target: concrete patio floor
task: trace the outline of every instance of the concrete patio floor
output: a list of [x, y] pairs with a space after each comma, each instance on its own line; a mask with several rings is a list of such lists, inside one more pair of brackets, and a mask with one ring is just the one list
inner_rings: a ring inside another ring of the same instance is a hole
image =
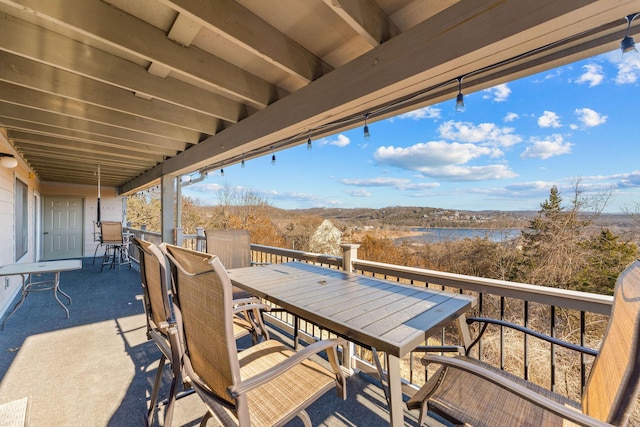
[[[99, 262], [92, 266], [92, 258], [84, 258], [82, 270], [61, 273], [61, 288], [72, 297], [69, 320], [49, 291], [35, 292], [28, 295], [24, 304], [8, 321], [0, 334], [0, 405], [27, 398], [26, 420], [29, 426], [142, 426], [147, 404], [160, 354], [154, 344], [146, 339], [143, 308], [138, 296], [142, 293], [137, 268], [100, 271]], [[382, 391], [369, 375], [359, 374], [348, 378], [348, 399], [342, 402], [331, 390], [307, 410], [314, 426], [388, 426], [388, 412]], [[174, 426], [198, 426], [205, 409], [197, 395], [193, 394], [176, 402]], [[417, 426], [416, 414], [405, 411], [405, 426]], [[155, 419], [154, 425], [163, 426], [163, 409]], [[293, 427], [303, 425], [297, 418], [288, 424]], [[169, 370], [165, 368], [165, 385], [169, 384]], [[216, 426], [216, 420], [212, 419], [207, 426]], [[284, 341], [289, 337], [280, 335]]]

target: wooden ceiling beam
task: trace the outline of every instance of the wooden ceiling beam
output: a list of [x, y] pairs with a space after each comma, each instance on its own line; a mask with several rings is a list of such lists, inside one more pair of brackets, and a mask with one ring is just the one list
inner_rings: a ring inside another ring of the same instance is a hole
[[373, 47], [380, 45], [400, 33], [400, 31], [374, 0], [323, 0], [327, 5]]
[[232, 0], [211, 0], [204, 2], [197, 0], [161, 0], [163, 3], [201, 25], [229, 40], [235, 44], [284, 71], [300, 79], [305, 83], [311, 82], [332, 69], [320, 59], [262, 19], [238, 3]]

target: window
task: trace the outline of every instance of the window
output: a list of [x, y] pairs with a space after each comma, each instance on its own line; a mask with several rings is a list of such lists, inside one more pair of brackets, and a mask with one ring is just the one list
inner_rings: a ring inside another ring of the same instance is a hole
[[28, 185], [16, 178], [15, 205], [15, 234], [16, 238], [15, 251], [16, 251], [15, 255], [16, 261], [23, 257], [28, 251]]

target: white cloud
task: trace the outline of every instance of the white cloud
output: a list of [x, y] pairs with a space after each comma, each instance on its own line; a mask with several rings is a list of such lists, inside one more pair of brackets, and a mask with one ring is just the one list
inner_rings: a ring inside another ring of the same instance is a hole
[[605, 123], [608, 117], [601, 114], [591, 109], [586, 108], [575, 109], [575, 113], [582, 125], [586, 127], [594, 127]]
[[426, 143], [420, 143], [406, 148], [389, 146], [389, 147], [379, 147], [374, 154], [374, 159], [379, 163], [396, 167], [403, 169], [420, 171], [424, 168], [435, 167], [439, 167], [456, 164], [464, 164], [476, 158], [492, 154], [492, 150], [472, 144], [450, 143], [443, 141], [433, 141]]
[[479, 143], [484, 146], [499, 147], [509, 147], [521, 142], [523, 138], [513, 133], [515, 128], [505, 127], [501, 128], [492, 123], [482, 123], [476, 126], [470, 123], [463, 122], [447, 121], [438, 127], [438, 131], [443, 138], [466, 143]]
[[485, 95], [484, 98], [489, 99], [493, 99], [494, 102], [505, 102], [511, 93], [511, 89], [505, 84], [500, 84], [498, 85], [484, 90]]
[[620, 51], [616, 49], [616, 50], [604, 55], [608, 61], [614, 64], [617, 68], [617, 72], [614, 81], [618, 84], [633, 84], [640, 80], [640, 56], [636, 53], [621, 55]]
[[419, 170], [422, 174], [431, 178], [452, 181], [477, 181], [499, 179], [512, 178], [518, 175], [505, 165], [495, 164], [497, 165], [475, 166], [464, 166], [452, 165], [436, 168], [425, 167]]
[[544, 111], [543, 115], [538, 118], [538, 125], [541, 127], [546, 128], [550, 127], [555, 128], [561, 127], [559, 116], [555, 113], [550, 111]]
[[401, 119], [411, 119], [416, 120], [425, 119], [439, 119], [441, 116], [441, 108], [435, 108], [431, 106], [426, 107], [422, 108], [406, 113], [396, 116]]
[[346, 136], [342, 134], [339, 134], [335, 139], [323, 138], [320, 142], [321, 145], [332, 145], [340, 147], [344, 147], [350, 144], [350, 139]]
[[346, 185], [360, 187], [392, 187], [403, 190], [418, 190], [431, 189], [439, 186], [439, 183], [412, 183], [411, 180], [402, 178], [376, 177], [377, 178], [363, 179], [342, 179], [340, 182]]
[[[469, 161], [485, 156], [491, 156], [496, 150], [472, 144], [452, 143], [441, 141], [433, 141], [426, 143], [422, 143], [409, 147], [380, 147], [374, 154], [374, 158], [378, 163], [396, 167], [401, 169], [417, 171], [426, 177], [458, 181], [472, 181], [488, 179], [498, 179], [516, 176], [514, 172], [504, 165], [465, 166]], [[414, 189], [408, 185], [403, 185], [404, 189]]]
[[208, 183], [200, 182], [187, 187], [186, 192], [207, 193], [216, 193], [223, 187], [216, 183]]
[[619, 180], [616, 186], [619, 188], [636, 188], [640, 187], [640, 170], [637, 170], [629, 173], [619, 174], [614, 177]]
[[533, 181], [531, 182], [523, 182], [506, 186], [505, 188], [511, 191], [517, 192], [530, 191], [536, 191], [545, 190], [549, 191], [554, 184], [549, 182], [543, 181]]
[[510, 112], [505, 116], [504, 121], [507, 122], [511, 122], [519, 118], [519, 115], [516, 113]]
[[577, 79], [575, 83], [582, 84], [588, 83], [589, 87], [593, 87], [599, 85], [603, 80], [605, 76], [603, 72], [602, 66], [597, 64], [587, 64], [582, 67], [586, 71]]
[[376, 177], [378, 178], [362, 179], [342, 179], [340, 182], [346, 185], [364, 187], [377, 187], [390, 186], [395, 187], [406, 184], [411, 183], [409, 179], [394, 178], [386, 177]]
[[416, 183], [405, 185], [401, 188], [409, 190], [414, 190], [418, 191], [431, 189], [439, 187], [441, 185], [438, 183], [433, 182], [431, 183]]
[[347, 194], [353, 197], [371, 197], [371, 193], [368, 191], [363, 189], [359, 189], [357, 190], [349, 190], [345, 191]]
[[557, 134], [555, 134], [545, 139], [531, 138], [532, 144], [521, 154], [521, 158], [539, 158], [544, 160], [557, 155], [567, 154], [571, 152], [572, 143], [565, 142], [562, 136]]

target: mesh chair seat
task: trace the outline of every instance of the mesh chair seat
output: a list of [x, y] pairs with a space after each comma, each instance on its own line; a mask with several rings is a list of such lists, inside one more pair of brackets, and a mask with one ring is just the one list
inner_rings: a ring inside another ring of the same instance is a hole
[[[299, 365], [270, 381], [246, 393], [251, 425], [262, 426], [270, 426], [281, 425], [292, 419], [300, 409], [306, 407], [319, 397], [335, 386], [335, 374], [313, 361], [306, 361]], [[269, 340], [258, 344], [238, 353], [240, 365], [240, 374], [243, 379], [250, 378], [284, 362], [296, 352], [276, 340]], [[220, 406], [218, 399], [212, 397], [210, 390], [199, 389], [195, 387], [197, 392], [209, 407], [213, 408], [216, 416], [220, 421], [227, 420], [235, 420], [234, 410]]]
[[101, 266], [101, 272], [105, 265], [109, 265], [110, 269], [120, 268], [121, 265], [128, 265], [131, 270], [132, 264], [129, 255], [129, 242], [124, 240], [122, 224], [116, 221], [103, 221], [100, 225], [101, 230], [100, 235], [101, 240], [100, 245], [105, 245], [106, 247]]
[[[534, 405], [530, 405], [525, 399], [513, 396], [509, 390], [468, 372], [450, 367], [441, 367], [407, 403], [408, 410], [419, 409], [427, 397], [429, 410], [455, 423], [459, 422], [477, 427], [508, 426], [563, 426], [563, 418]], [[489, 369], [493, 372], [563, 405], [580, 410], [579, 404], [563, 396], [497, 368], [466, 356], [457, 356], [456, 359]], [[458, 404], [462, 399], [473, 400], [474, 404], [462, 407]]]

